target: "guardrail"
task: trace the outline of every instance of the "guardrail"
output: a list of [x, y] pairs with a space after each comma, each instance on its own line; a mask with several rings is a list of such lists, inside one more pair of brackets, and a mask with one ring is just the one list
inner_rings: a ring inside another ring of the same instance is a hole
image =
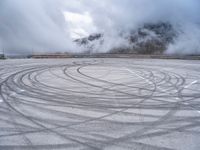
[[69, 55], [63, 54], [58, 54], [60, 55], [54, 54], [56, 55], [32, 55], [31, 58], [38, 59], [47, 59], [56, 58], [60, 59], [65, 58], [127, 58], [144, 59], [183, 59], [196, 60], [200, 60], [200, 55], [146, 55], [130, 54], [67, 54]]

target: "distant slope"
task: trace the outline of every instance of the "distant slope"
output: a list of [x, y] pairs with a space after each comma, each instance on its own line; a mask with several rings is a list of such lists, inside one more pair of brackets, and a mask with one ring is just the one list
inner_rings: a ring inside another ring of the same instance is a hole
[[[109, 49], [108, 53], [126, 53], [147, 54], [162, 54], [167, 48], [169, 44], [173, 42], [177, 35], [177, 33], [174, 29], [172, 25], [168, 23], [160, 22], [161, 23], [153, 24], [146, 24], [136, 30], [133, 30], [129, 33], [124, 34], [122, 31], [118, 36], [124, 39], [128, 44], [128, 46], [120, 46], [113, 48]], [[76, 42], [80, 47], [84, 47], [84, 48], [87, 54], [88, 53], [94, 52], [96, 47], [100, 48], [107, 42], [104, 37], [104, 34], [97, 33], [99, 34], [94, 34], [84, 38], [78, 39], [73, 42]]]

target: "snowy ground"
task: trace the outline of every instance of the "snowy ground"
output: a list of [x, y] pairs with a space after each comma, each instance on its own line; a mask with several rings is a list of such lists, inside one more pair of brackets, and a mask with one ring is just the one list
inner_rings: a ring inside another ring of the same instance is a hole
[[0, 150], [23, 150], [78, 149], [133, 149], [152, 150], [163, 149], [200, 150], [200, 61], [185, 60], [133, 59], [61, 59], [54, 60], [50, 59], [48, 60], [10, 60], [0, 61], [0, 85], [1, 90], [0, 101]]

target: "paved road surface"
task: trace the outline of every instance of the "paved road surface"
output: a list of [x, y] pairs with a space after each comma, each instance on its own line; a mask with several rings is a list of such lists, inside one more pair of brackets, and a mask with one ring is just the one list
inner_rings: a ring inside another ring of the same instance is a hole
[[169, 150], [173, 149], [188, 150], [200, 150], [200, 61], [173, 60], [113, 59], [66, 59], [64, 60], [12, 60], [0, 61], [0, 150], [53, 150], [80, 149], [84, 150], [93, 149], [124, 149], [147, 150]]

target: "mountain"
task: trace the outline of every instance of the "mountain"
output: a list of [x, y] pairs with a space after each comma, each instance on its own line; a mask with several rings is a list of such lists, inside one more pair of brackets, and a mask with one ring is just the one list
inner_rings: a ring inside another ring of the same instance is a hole
[[[128, 44], [124, 45], [120, 45], [114, 46], [107, 51], [110, 53], [126, 53], [147, 54], [162, 54], [167, 48], [169, 44], [173, 42], [177, 35], [177, 32], [176, 32], [171, 24], [164, 22], [159, 22], [161, 23], [151, 24], [149, 23], [144, 25], [136, 30], [129, 31], [129, 33], [125, 32], [120, 32], [116, 38], [120, 38]], [[103, 34], [99, 33], [97, 34], [93, 34], [87, 37], [75, 40], [74, 42], [76, 42], [79, 46], [84, 48], [87, 53], [95, 52], [97, 48], [99, 49], [103, 48], [103, 45], [106, 44], [108, 38], [105, 38], [106, 33]]]

